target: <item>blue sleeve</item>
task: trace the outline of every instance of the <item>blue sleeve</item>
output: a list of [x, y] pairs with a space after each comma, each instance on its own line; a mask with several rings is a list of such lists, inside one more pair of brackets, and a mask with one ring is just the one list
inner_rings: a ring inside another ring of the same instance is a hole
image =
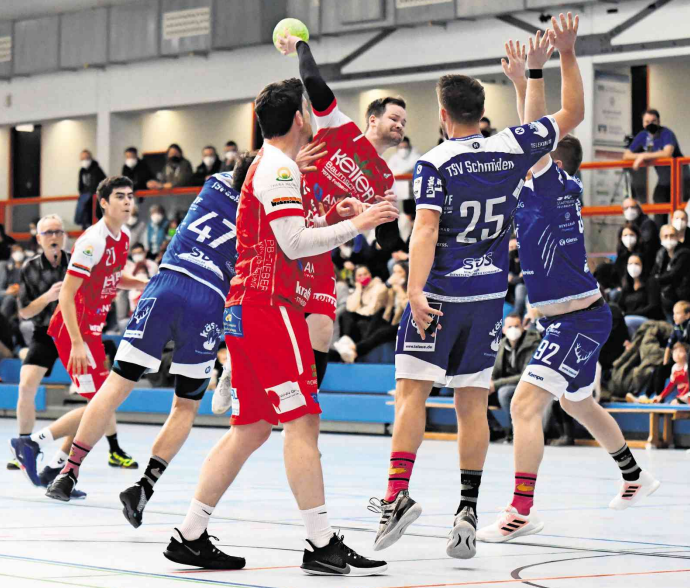
[[415, 172], [413, 178], [413, 191], [417, 209], [430, 209], [442, 212], [446, 194], [444, 181], [435, 166], [427, 162], [419, 160], [415, 168]]
[[560, 139], [558, 126], [554, 118], [550, 116], [546, 116], [536, 121], [522, 125], [518, 127], [512, 127], [508, 129], [514, 139], [518, 144], [522, 153], [528, 156], [530, 166], [534, 165], [542, 157], [556, 149], [559, 139]]
[[647, 131], [640, 131], [635, 137], [629, 147], [629, 151], [637, 153], [644, 151], [646, 147], [646, 143]]
[[582, 194], [583, 188], [581, 181], [577, 178], [571, 176], [557, 166], [553, 159], [546, 168], [537, 173], [532, 175], [533, 187], [534, 192], [540, 196], [545, 197], [555, 197], [565, 194]]
[[667, 128], [663, 128], [660, 135], [660, 143], [659, 150], [661, 150], [665, 147], [669, 145], [673, 145], [675, 150], [678, 144], [675, 135], [671, 130]]

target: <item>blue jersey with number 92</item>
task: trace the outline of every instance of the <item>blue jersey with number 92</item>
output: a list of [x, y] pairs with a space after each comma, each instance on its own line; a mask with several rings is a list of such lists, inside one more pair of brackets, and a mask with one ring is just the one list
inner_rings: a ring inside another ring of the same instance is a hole
[[433, 266], [424, 291], [430, 299], [452, 302], [470, 302], [500, 298], [506, 296], [509, 261], [508, 245], [515, 208], [528, 171], [541, 157], [555, 149], [558, 141], [558, 124], [549, 116], [537, 121], [517, 127], [508, 128], [488, 139], [478, 135], [445, 141], [420, 158], [415, 168], [413, 188], [417, 209], [430, 209], [440, 213], [439, 233]]
[[240, 194], [232, 188], [232, 173], [218, 173], [206, 180], [202, 190], [191, 205], [183, 221], [179, 226], [162, 259], [161, 268], [181, 272], [204, 284], [215, 291], [225, 300], [230, 287], [230, 281], [235, 274], [236, 248], [236, 217]]

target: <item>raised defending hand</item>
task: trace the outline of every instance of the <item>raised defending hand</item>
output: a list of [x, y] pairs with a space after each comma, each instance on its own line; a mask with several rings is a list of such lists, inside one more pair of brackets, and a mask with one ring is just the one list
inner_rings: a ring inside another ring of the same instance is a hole
[[560, 54], [574, 52], [579, 24], [579, 16], [576, 15], [573, 20], [572, 13], [568, 12], [567, 17], [562, 13], [559, 15], [560, 25], [556, 18], [552, 16], [552, 23], [553, 31], [550, 32], [551, 41]]
[[551, 57], [556, 47], [550, 43], [549, 40], [551, 36], [548, 31], [542, 35], [542, 31], [538, 31], [535, 38], [531, 37], [529, 38], [527, 54], [527, 69], [543, 69], [543, 67]]
[[311, 164], [327, 154], [326, 145], [325, 143], [315, 144], [317, 143], [311, 143], [302, 147], [298, 153], [296, 160], [299, 170], [302, 174], [317, 171], [317, 167]]
[[283, 55], [290, 55], [296, 53], [296, 46], [299, 41], [304, 40], [294, 35], [290, 35], [286, 27], [283, 34], [278, 36], [277, 43], [278, 48]]
[[507, 59], [503, 58], [501, 60], [504, 74], [515, 83], [525, 80], [526, 45], [521, 45], [519, 41], [514, 43], [512, 39], [505, 43], [505, 48]]

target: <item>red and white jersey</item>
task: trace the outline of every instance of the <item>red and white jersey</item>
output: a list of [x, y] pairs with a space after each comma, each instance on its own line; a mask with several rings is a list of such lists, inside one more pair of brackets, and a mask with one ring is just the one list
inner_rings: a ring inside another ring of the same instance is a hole
[[317, 171], [304, 175], [305, 205], [308, 226], [313, 226], [313, 218], [324, 214], [341, 199], [345, 197], [354, 197], [365, 203], [373, 203], [377, 195], [382, 196], [387, 189], [391, 189], [394, 183], [394, 177], [385, 160], [380, 157], [371, 143], [352, 120], [340, 111], [335, 98], [328, 109], [322, 112], [313, 111], [318, 130], [314, 138], [316, 144], [324, 143], [328, 154], [312, 164], [317, 167]]
[[300, 191], [301, 176], [297, 164], [279, 149], [266, 142], [249, 169], [242, 188], [236, 223], [238, 256], [235, 268], [235, 273], [226, 302], [226, 307], [244, 304], [271, 306], [291, 306], [301, 311], [311, 296], [311, 288], [305, 286], [300, 260], [290, 260], [280, 248], [269, 221], [288, 216], [298, 216], [304, 218], [304, 207]]
[[[85, 334], [100, 335], [112, 302], [116, 295], [123, 269], [127, 261], [130, 242], [130, 233], [127, 227], [123, 226], [118, 236], [113, 235], [109, 230], [103, 218], [82, 234], [73, 247], [67, 273], [78, 278], [82, 278], [83, 282], [76, 294], [75, 303], [80, 332]], [[51, 320], [48, 333], [55, 337], [64, 323], [60, 305], [58, 305]]]

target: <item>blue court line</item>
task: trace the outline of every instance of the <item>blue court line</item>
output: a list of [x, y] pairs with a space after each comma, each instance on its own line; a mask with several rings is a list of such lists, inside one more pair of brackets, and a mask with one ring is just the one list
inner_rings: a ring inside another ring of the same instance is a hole
[[89, 570], [105, 571], [120, 574], [131, 575], [143, 577], [157, 578], [196, 583], [201, 583], [224, 586], [229, 586], [239, 588], [273, 588], [266, 586], [219, 581], [196, 578], [191, 578], [161, 574], [157, 574], [127, 570], [121, 569], [70, 563], [64, 562], [4, 554], [0, 554], [0, 558], [31, 562], [66, 567]]

